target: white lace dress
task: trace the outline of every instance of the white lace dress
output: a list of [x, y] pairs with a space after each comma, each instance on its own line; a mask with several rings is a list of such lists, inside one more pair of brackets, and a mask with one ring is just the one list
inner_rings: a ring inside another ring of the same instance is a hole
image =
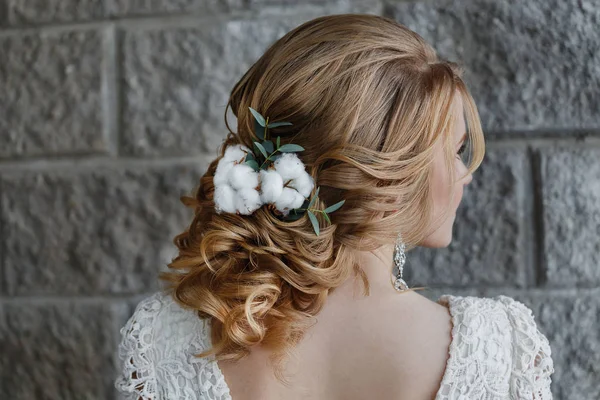
[[[444, 295], [437, 302], [450, 308], [453, 325], [449, 356], [443, 378], [435, 400], [551, 399], [551, 375], [554, 371], [549, 342], [537, 327], [531, 310], [522, 303], [503, 295], [490, 298]], [[232, 400], [223, 375], [213, 357], [197, 358], [192, 356], [211, 346], [209, 321], [198, 318], [194, 311], [182, 308], [167, 294], [158, 292], [139, 303], [135, 311], [121, 331], [122, 339], [118, 349], [122, 369], [114, 385], [126, 399], [186, 400]]]

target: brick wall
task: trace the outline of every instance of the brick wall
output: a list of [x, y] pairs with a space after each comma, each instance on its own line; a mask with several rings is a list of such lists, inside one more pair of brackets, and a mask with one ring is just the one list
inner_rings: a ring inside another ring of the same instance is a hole
[[552, 379], [555, 399], [600, 399], [600, 16], [600, 3], [588, 0], [535, 0], [519, 2], [490, 0], [440, 1], [140, 0], [3, 0], [0, 4], [0, 340], [0, 399], [117, 399], [113, 386], [118, 332], [139, 300], [157, 289], [156, 274], [176, 254], [171, 239], [189, 223], [191, 214], [178, 201], [179, 194], [190, 191], [225, 137], [223, 111], [232, 85], [268, 45], [299, 24], [320, 15], [353, 12], [378, 14], [394, 18], [425, 37], [443, 57], [461, 61], [467, 68], [467, 79], [480, 110], [488, 145], [484, 163], [467, 189], [456, 219], [453, 243], [447, 249], [418, 249], [409, 253], [405, 276], [411, 286], [428, 285], [427, 296], [435, 300], [441, 293], [514, 296], [532, 308], [538, 324], [551, 343], [556, 372]]

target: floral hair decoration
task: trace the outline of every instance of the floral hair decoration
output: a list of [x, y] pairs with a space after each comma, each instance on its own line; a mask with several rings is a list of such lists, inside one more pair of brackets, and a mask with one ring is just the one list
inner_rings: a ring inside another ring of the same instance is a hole
[[311, 208], [318, 196], [318, 187], [312, 198], [308, 199], [314, 187], [314, 178], [306, 172], [305, 166], [296, 153], [305, 149], [297, 144], [285, 144], [280, 147], [280, 136], [276, 140], [276, 145], [267, 137], [268, 129], [293, 124], [284, 121], [271, 123], [255, 110], [249, 106], [250, 111], [255, 119], [255, 132], [262, 142], [253, 141], [256, 153], [240, 143], [227, 148], [223, 157], [219, 160], [213, 179], [215, 190], [214, 196], [215, 210], [219, 214], [224, 212], [249, 215], [266, 204], [277, 216], [286, 221], [297, 220], [307, 212], [315, 233], [319, 235], [319, 223], [314, 212], [322, 213], [327, 222], [331, 224], [328, 213], [334, 212], [344, 204], [343, 200], [322, 210]]

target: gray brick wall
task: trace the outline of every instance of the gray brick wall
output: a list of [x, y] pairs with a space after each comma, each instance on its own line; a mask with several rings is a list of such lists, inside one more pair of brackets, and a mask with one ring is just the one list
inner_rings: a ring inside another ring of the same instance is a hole
[[533, 0], [524, 2], [490, 0], [436, 1], [333, 0], [329, 1], [251, 0], [5, 0], [0, 3], [0, 308], [0, 399], [118, 399], [113, 387], [118, 332], [139, 300], [157, 289], [156, 273], [176, 254], [172, 239], [192, 217], [179, 203], [179, 195], [192, 189], [226, 135], [222, 115], [230, 87], [270, 43], [300, 23], [320, 15], [352, 12], [380, 14], [397, 19], [429, 40], [443, 57], [461, 61], [468, 68], [466, 77], [481, 113], [488, 144], [486, 159], [466, 191], [456, 219], [453, 243], [446, 249], [418, 249], [408, 254], [407, 282], [430, 287], [424, 294], [433, 299], [444, 293], [513, 296], [532, 308], [540, 327], [550, 339], [555, 365], [553, 392], [556, 399], [600, 399], [600, 43], [600, 3], [590, 0]]

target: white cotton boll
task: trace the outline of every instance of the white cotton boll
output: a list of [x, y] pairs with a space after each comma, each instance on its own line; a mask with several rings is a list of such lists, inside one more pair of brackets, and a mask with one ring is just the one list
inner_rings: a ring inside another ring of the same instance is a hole
[[236, 208], [241, 214], [248, 215], [252, 214], [252, 213], [262, 206], [262, 203], [259, 192], [257, 190], [249, 188], [244, 188], [237, 191], [236, 204]]
[[236, 193], [234, 189], [227, 185], [220, 186], [216, 186], [215, 189], [214, 196], [215, 208], [218, 213], [225, 212], [232, 213], [236, 213]]
[[223, 159], [230, 162], [238, 160], [238, 161], [244, 157], [245, 159], [246, 153], [244, 152], [250, 152], [250, 149], [246, 146], [239, 144], [227, 147], [224, 154]]
[[302, 161], [298, 157], [295, 153], [283, 153], [282, 156], [275, 160], [273, 164], [278, 173], [282, 176], [284, 182], [288, 180], [293, 179], [299, 176], [305, 172], [305, 167]]
[[304, 203], [305, 199], [297, 190], [288, 187], [284, 187], [281, 196], [275, 201], [275, 206], [278, 211], [283, 212], [287, 215], [290, 209], [298, 208]]
[[297, 190], [300, 194], [306, 198], [310, 196], [311, 192], [314, 187], [314, 178], [310, 175], [305, 172], [293, 180], [292, 180], [288, 186], [292, 187]]
[[234, 165], [232, 161], [228, 161], [223, 158], [218, 162], [213, 179], [214, 186], [218, 186], [223, 185], [227, 183], [227, 176], [230, 170]]
[[248, 188], [254, 188], [259, 185], [259, 174], [250, 166], [246, 164], [235, 164], [229, 171], [227, 177], [227, 183], [232, 187], [237, 190]]
[[273, 203], [280, 197], [283, 190], [283, 180], [280, 174], [276, 170], [269, 169], [265, 170], [259, 170], [260, 177], [261, 195], [261, 199], [263, 203]]
[[294, 190], [296, 193], [294, 199], [291, 205], [291, 207], [292, 209], [301, 207], [305, 200], [306, 200], [305, 197], [294, 189], [291, 190]]

